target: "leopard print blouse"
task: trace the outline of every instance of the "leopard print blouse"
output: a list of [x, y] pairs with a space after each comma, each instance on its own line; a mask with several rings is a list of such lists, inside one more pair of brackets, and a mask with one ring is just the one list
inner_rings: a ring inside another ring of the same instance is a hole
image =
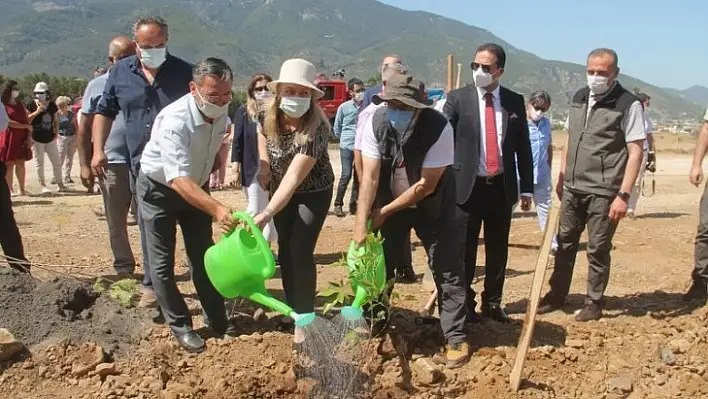
[[329, 133], [324, 122], [317, 130], [314, 138], [303, 145], [298, 145], [294, 139], [296, 134], [281, 134], [277, 143], [266, 136], [266, 146], [270, 162], [271, 172], [271, 179], [269, 190], [271, 194], [277, 190], [291, 163], [296, 154], [303, 154], [316, 159], [315, 165], [296, 190], [297, 193], [314, 192], [332, 189], [334, 181], [334, 174], [328, 152], [328, 139]]

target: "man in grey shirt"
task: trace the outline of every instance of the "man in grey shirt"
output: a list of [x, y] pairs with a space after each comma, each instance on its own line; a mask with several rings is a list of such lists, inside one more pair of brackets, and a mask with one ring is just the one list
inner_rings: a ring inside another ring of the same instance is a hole
[[[98, 181], [103, 198], [106, 218], [109, 230], [109, 239], [114, 258], [114, 268], [119, 278], [130, 278], [135, 269], [135, 260], [130, 244], [127, 229], [127, 218], [131, 205], [133, 197], [130, 185], [130, 165], [125, 136], [123, 118], [121, 114], [112, 126], [110, 134], [105, 146], [108, 162], [104, 177]], [[92, 152], [91, 141], [91, 127], [96, 110], [109, 75], [105, 73], [89, 82], [83, 96], [81, 111], [83, 115], [78, 132], [79, 141], [78, 145], [82, 168], [81, 176], [83, 184], [89, 189], [92, 185], [94, 180], [91, 172], [90, 161]], [[112, 39], [109, 45], [109, 61], [112, 65], [121, 59], [135, 54], [135, 48], [130, 38], [123, 36], [119, 36]]]
[[621, 86], [617, 80], [619, 73], [617, 54], [612, 49], [598, 48], [589, 54], [587, 60], [587, 76], [588, 86], [575, 93], [571, 105], [568, 134], [564, 148], [556, 191], [561, 199], [559, 231], [557, 236], [558, 248], [555, 258], [555, 267], [550, 280], [551, 291], [541, 301], [538, 312], [545, 313], [561, 308], [569, 291], [581, 234], [587, 225], [588, 235], [587, 255], [589, 266], [587, 281], [587, 296], [584, 307], [576, 316], [576, 321], [584, 322], [601, 318], [605, 291], [609, 282], [612, 242], [619, 221], [626, 216], [631, 190], [638, 175], [642, 159], [642, 145], [646, 138], [642, 106], [638, 98]]
[[204, 260], [205, 251], [214, 244], [212, 238], [212, 219], [216, 218], [224, 233], [230, 232], [235, 225], [231, 210], [209, 195], [207, 190], [211, 172], [225, 132], [226, 117], [231, 99], [232, 75], [230, 67], [222, 59], [208, 58], [194, 66], [193, 81], [189, 83], [190, 92], [164, 108], [155, 119], [149, 140], [142, 153], [140, 170], [136, 185], [139, 212], [145, 224], [146, 241], [153, 287], [166, 321], [179, 344], [189, 352], [202, 352], [205, 348], [205, 342], [192, 328], [191, 315], [177, 287], [174, 275], [176, 232], [176, 224], [180, 225], [189, 262], [192, 279], [205, 316], [205, 323], [216, 335], [235, 334], [236, 330], [227, 320], [223, 298], [216, 290], [206, 274]]

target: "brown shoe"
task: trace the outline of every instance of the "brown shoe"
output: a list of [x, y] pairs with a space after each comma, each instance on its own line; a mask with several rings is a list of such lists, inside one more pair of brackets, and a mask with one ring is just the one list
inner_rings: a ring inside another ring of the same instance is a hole
[[139, 300], [138, 307], [141, 308], [158, 308], [158, 302], [154, 291], [150, 290], [143, 289], [140, 301]]
[[449, 369], [459, 368], [463, 366], [468, 362], [470, 355], [469, 345], [466, 343], [459, 343], [455, 344], [450, 344], [446, 345], [444, 353], [439, 353], [433, 356], [433, 361], [436, 363], [444, 366]]
[[549, 292], [540, 300], [539, 306], [537, 310], [537, 314], [544, 314], [552, 312], [561, 308], [564, 303], [564, 299], [559, 298], [552, 293], [553, 292]]
[[594, 301], [587, 299], [585, 304], [581, 311], [575, 317], [576, 321], [581, 322], [585, 322], [589, 321], [598, 320], [602, 317], [602, 309], [599, 304]]

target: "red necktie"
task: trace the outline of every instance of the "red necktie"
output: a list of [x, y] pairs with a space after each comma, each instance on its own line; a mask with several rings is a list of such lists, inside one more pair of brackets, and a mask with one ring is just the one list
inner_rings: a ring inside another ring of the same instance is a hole
[[485, 127], [486, 149], [486, 167], [488, 176], [492, 176], [496, 175], [499, 169], [499, 152], [497, 138], [496, 113], [495, 112], [492, 93], [487, 92], [484, 96], [486, 101], [485, 112]]

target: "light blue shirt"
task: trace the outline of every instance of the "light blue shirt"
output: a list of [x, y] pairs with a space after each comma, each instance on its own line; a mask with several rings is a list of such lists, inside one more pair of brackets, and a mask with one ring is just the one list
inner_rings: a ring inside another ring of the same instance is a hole
[[533, 159], [534, 184], [548, 184], [551, 180], [551, 168], [548, 162], [549, 157], [548, 150], [552, 142], [551, 124], [548, 118], [544, 117], [537, 124], [532, 121], [528, 120], [529, 135]]
[[354, 100], [350, 100], [341, 104], [337, 111], [333, 128], [333, 134], [340, 139], [340, 148], [341, 148], [353, 151], [355, 142], [357, 121], [360, 107], [355, 104]]
[[[119, 112], [112, 124], [110, 133], [106, 141], [104, 149], [109, 164], [129, 164], [130, 162], [125, 133], [125, 123], [123, 115]], [[103, 93], [105, 85], [109, 75], [107, 73], [93, 79], [88, 83], [83, 96], [81, 113], [85, 115], [95, 114], [97, 106]]]
[[213, 124], [205, 120], [196, 105], [193, 95], [189, 93], [164, 108], [157, 116], [154, 122], [150, 138], [144, 149], [140, 162], [141, 172], [161, 184], [168, 185], [173, 180], [179, 177], [191, 177], [198, 185], [203, 186], [208, 182], [215, 159], [225, 134], [226, 117], [215, 120]]

